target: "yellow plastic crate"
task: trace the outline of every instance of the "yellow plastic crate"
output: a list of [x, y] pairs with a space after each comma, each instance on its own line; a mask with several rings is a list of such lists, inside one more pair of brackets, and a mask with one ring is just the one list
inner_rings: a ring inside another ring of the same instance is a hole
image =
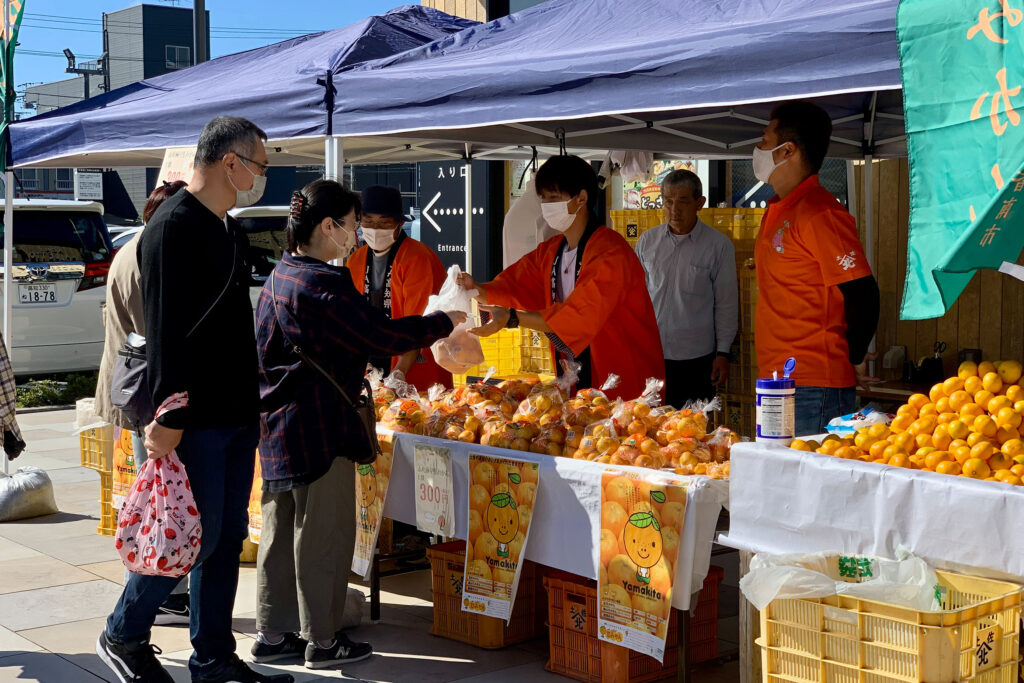
[[112, 473], [113, 447], [113, 438], [114, 428], [111, 424], [85, 430], [80, 433], [80, 451], [81, 465], [102, 473]]
[[496, 369], [495, 377], [503, 378], [522, 373], [541, 374], [554, 374], [555, 366], [550, 344], [546, 336], [542, 333], [523, 328], [501, 330], [497, 334], [481, 339], [481, 344], [486, 361], [471, 368], [462, 374], [453, 376], [453, 381], [456, 386], [466, 384], [466, 377], [484, 377], [492, 366]]
[[917, 683], [932, 682], [1017, 683], [1019, 635], [1022, 593], [1019, 584], [939, 571], [938, 575], [943, 611], [927, 612], [876, 601], [837, 596], [815, 599], [775, 600], [761, 614], [761, 638], [757, 641], [762, 650], [763, 680], [767, 683], [783, 682], [830, 683]]
[[101, 493], [99, 501], [100, 509], [100, 523], [97, 529], [97, 534], [108, 536], [113, 536], [115, 532], [117, 523], [117, 510], [114, 510], [112, 504], [112, 472], [100, 472]]

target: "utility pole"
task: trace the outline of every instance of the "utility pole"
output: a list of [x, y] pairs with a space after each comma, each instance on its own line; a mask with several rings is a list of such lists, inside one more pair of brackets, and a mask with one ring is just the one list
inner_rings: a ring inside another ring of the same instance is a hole
[[206, 19], [205, 0], [194, 0], [194, 53], [193, 64], [198, 64], [208, 60], [207, 30]]

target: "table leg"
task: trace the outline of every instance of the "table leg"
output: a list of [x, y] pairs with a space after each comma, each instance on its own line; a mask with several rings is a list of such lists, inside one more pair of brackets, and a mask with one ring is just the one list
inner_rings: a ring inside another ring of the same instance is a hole
[[[739, 633], [740, 665], [740, 683], [759, 683], [762, 678], [762, 661], [760, 649], [754, 641], [760, 636], [760, 623], [758, 610], [751, 605], [740, 591], [739, 600]], [[748, 572], [752, 553], [740, 550], [739, 574], [741, 578]]]
[[690, 619], [691, 615], [689, 610], [679, 610], [678, 623], [678, 660], [677, 683], [687, 683], [691, 680], [690, 641]]
[[370, 585], [371, 623], [377, 623], [381, 620], [380, 587], [380, 563], [379, 554], [375, 552], [371, 566]]

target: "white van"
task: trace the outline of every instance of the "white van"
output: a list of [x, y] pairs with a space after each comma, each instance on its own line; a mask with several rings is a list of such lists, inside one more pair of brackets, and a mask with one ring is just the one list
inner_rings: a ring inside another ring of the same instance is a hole
[[[104, 344], [104, 331], [101, 308], [106, 296], [106, 283], [112, 258], [111, 242], [103, 217], [103, 207], [99, 202], [15, 199], [14, 204], [14, 247], [12, 276], [16, 295], [13, 305], [13, 339], [7, 342], [15, 375], [23, 375], [96, 370], [99, 366]], [[0, 280], [0, 297], [4, 292]]]

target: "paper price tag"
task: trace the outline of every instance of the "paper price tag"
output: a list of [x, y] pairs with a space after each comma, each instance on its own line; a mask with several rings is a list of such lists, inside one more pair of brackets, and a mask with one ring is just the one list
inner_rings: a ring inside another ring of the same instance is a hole
[[454, 523], [453, 506], [454, 498], [450, 450], [421, 444], [416, 444], [414, 448], [415, 468], [415, 499], [417, 527], [423, 531], [447, 537], [454, 536]]

